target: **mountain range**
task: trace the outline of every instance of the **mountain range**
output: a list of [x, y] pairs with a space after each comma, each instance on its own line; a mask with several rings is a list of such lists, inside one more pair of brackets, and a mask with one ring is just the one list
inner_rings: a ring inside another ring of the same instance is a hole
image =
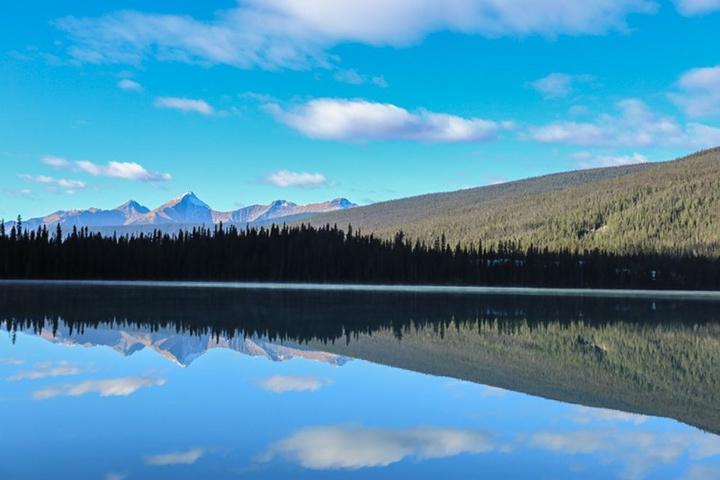
[[[260, 225], [269, 221], [281, 222], [285, 220], [304, 218], [331, 211], [356, 207], [357, 205], [344, 198], [337, 198], [326, 202], [304, 205], [300, 205], [284, 200], [278, 200], [266, 205], [253, 205], [227, 212], [217, 211], [201, 200], [193, 192], [189, 191], [152, 210], [132, 200], [112, 210], [104, 210], [95, 208], [85, 209], [59, 210], [44, 217], [23, 220], [23, 227], [33, 230], [43, 225], [52, 228], [58, 225], [62, 227], [88, 227], [92, 229], [107, 227], [129, 227], [181, 225], [211, 225], [223, 222], [227, 224], [249, 224]], [[6, 227], [11, 227], [16, 222], [7, 222]]]
[[404, 198], [358, 207], [344, 198], [303, 206], [280, 200], [267, 205], [254, 205], [230, 212], [215, 211], [189, 191], [152, 211], [133, 201], [109, 211], [95, 209], [60, 211], [42, 218], [25, 221], [24, 226], [34, 229], [39, 225], [86, 226], [107, 235], [131, 233], [156, 229], [171, 232], [201, 224], [210, 225], [221, 222], [241, 225], [260, 226], [275, 223], [348, 226], [377, 238], [392, 239], [401, 230], [405, 239], [424, 242], [431, 246], [443, 236], [449, 246], [475, 244], [496, 245], [509, 239], [526, 247], [531, 244], [554, 251], [604, 251], [621, 255], [638, 253], [683, 254], [720, 257], [720, 152], [719, 146], [675, 160], [565, 172], [488, 186]]

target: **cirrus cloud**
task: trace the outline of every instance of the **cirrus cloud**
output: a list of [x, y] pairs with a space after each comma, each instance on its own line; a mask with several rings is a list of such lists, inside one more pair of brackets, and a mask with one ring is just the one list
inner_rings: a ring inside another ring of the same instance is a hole
[[444, 113], [435, 113], [423, 110], [413, 113], [396, 105], [359, 100], [353, 100], [330, 98], [319, 98], [285, 110], [277, 104], [268, 104], [263, 107], [279, 121], [311, 138], [354, 142], [404, 140], [432, 143], [483, 142], [495, 140], [501, 131], [514, 128], [514, 123], [505, 121], [499, 122], [477, 118], [464, 118]]

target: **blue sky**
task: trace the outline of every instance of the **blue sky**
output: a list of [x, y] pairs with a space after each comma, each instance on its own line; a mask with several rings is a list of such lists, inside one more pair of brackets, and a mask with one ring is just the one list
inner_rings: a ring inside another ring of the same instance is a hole
[[261, 0], [189, 2], [148, 0], [91, 2], [3, 1], [0, 15], [0, 217], [36, 217], [61, 208], [113, 208], [132, 198], [152, 208], [189, 189], [219, 211], [282, 198], [302, 204], [344, 196], [360, 204], [431, 192], [453, 190], [572, 169], [671, 159], [720, 142], [720, 0], [588, 0], [584, 2], [515, 0]]

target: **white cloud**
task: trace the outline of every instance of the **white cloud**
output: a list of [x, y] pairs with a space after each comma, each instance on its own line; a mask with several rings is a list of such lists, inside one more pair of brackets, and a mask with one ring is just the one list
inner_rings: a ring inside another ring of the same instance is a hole
[[443, 113], [435, 113], [422, 110], [414, 114], [396, 105], [357, 100], [319, 98], [287, 110], [274, 103], [264, 107], [278, 120], [312, 138], [345, 141], [358, 141], [407, 140], [431, 143], [458, 142], [483, 142], [495, 139], [500, 131], [513, 128], [512, 122], [497, 122], [476, 118], [464, 118]]
[[386, 466], [400, 461], [408, 457], [415, 457], [420, 459], [443, 458], [466, 453], [481, 453], [490, 452], [495, 448], [491, 441], [491, 435], [485, 431], [473, 430], [433, 428], [429, 427], [403, 430], [377, 428], [332, 426], [305, 428], [278, 442], [260, 457], [259, 461], [269, 461], [277, 456], [282, 456], [307, 468], [320, 470], [325, 469], [358, 469], [368, 467]]
[[354, 70], [350, 69], [351, 70], [342, 70], [335, 73], [334, 78], [339, 82], [357, 85], [371, 83], [382, 88], [386, 88], [388, 85], [383, 76], [373, 76], [361, 74]]
[[128, 79], [123, 79], [118, 82], [118, 87], [123, 90], [135, 91], [139, 92], [143, 90], [142, 85], [135, 81]]
[[715, 479], [720, 478], [720, 467], [714, 466], [696, 465], [692, 465], [688, 470], [685, 475], [679, 477], [684, 480], [702, 480]]
[[586, 152], [578, 152], [571, 157], [580, 161], [575, 165], [579, 168], [585, 169], [609, 167], [629, 165], [649, 162], [648, 158], [641, 154], [637, 153], [630, 155], [597, 155]]
[[316, 188], [333, 184], [335, 182], [329, 181], [322, 173], [315, 173], [313, 174], [305, 172], [298, 173], [285, 170], [281, 170], [272, 173], [263, 178], [262, 181], [269, 184], [284, 188], [288, 187], [311, 188]]
[[636, 425], [640, 425], [648, 420], [648, 416], [608, 409], [585, 407], [587, 406], [575, 406], [574, 409], [577, 413], [572, 416], [572, 421], [582, 424], [601, 421], [608, 422], [630, 422]]
[[256, 383], [264, 389], [273, 393], [282, 393], [298, 391], [306, 391], [315, 392], [331, 382], [316, 377], [306, 376], [302, 377], [298, 376], [284, 376], [277, 375], [258, 380]]
[[99, 165], [89, 161], [81, 160], [72, 162], [62, 158], [50, 156], [46, 156], [41, 160], [44, 164], [56, 167], [69, 169], [76, 172], [83, 172], [95, 176], [119, 178], [130, 180], [150, 182], [160, 182], [171, 181], [172, 177], [169, 173], [151, 172], [146, 169], [140, 164], [133, 162], [121, 162], [111, 161], [106, 165]]
[[42, 158], [42, 162], [47, 165], [57, 167], [66, 167], [71, 164], [65, 159], [59, 157], [51, 156], [45, 156]]
[[694, 144], [695, 145], [702, 148], [708, 148], [720, 145], [720, 128], [713, 127], [697, 123], [688, 123], [687, 127], [687, 131]]
[[12, 365], [22, 365], [26, 363], [25, 360], [13, 358], [0, 358], [0, 366], [1, 364]]
[[626, 17], [631, 14], [654, 14], [658, 5], [652, 0], [587, 0], [583, 2], [517, 0], [367, 0], [244, 0], [238, 7], [218, 12], [212, 20], [199, 20], [190, 16], [151, 14], [135, 11], [119, 11], [97, 18], [64, 17], [55, 21], [55, 26], [67, 34], [71, 44], [68, 52], [76, 61], [94, 63], [122, 63], [137, 64], [151, 56], [159, 60], [207, 64], [224, 64], [246, 69], [257, 66], [267, 69], [287, 68], [302, 69], [328, 65], [330, 60], [327, 50], [341, 43], [360, 43], [375, 46], [403, 47], [418, 44], [429, 34], [446, 31], [490, 37], [542, 35], [551, 38], [560, 35], [600, 35], [612, 30], [627, 30]]
[[58, 366], [53, 368], [29, 371], [25, 371], [19, 372], [9, 377], [7, 379], [13, 381], [22, 380], [35, 380], [50, 377], [69, 376], [81, 374], [82, 372], [81, 368], [70, 366]]
[[127, 396], [134, 393], [141, 388], [164, 385], [166, 381], [164, 378], [140, 377], [122, 377], [113, 379], [101, 380], [90, 380], [75, 384], [67, 384], [40, 390], [33, 392], [32, 397], [37, 400], [43, 400], [59, 396], [79, 396], [91, 393], [98, 393], [101, 397], [114, 396]]
[[[482, 397], [486, 397], [503, 396], [507, 393], [507, 390], [495, 387], [489, 386], [484, 386], [484, 387], [480, 394]], [[509, 180], [505, 179], [490, 184], [496, 184], [505, 183]]]
[[209, 116], [215, 113], [214, 109], [206, 101], [199, 99], [193, 99], [170, 97], [157, 97], [154, 103], [155, 107], [160, 108], [174, 109], [189, 112], [194, 112]]
[[10, 189], [2, 188], [0, 191], [2, 194], [15, 197], [26, 197], [28, 198], [33, 196], [34, 192], [30, 189]]
[[180, 464], [185, 465], [193, 464], [204, 455], [204, 450], [197, 448], [184, 452], [173, 452], [165, 454], [153, 455], [146, 456], [144, 460], [146, 464], [155, 466], [178, 465]]
[[572, 93], [574, 85], [578, 83], [586, 83], [592, 81], [594, 77], [587, 75], [571, 75], [563, 73], [552, 73], [529, 84], [530, 86], [545, 97], [550, 98], [566, 97]]
[[98, 165], [88, 161], [78, 161], [74, 163], [79, 169], [88, 173], [94, 176], [102, 176], [120, 178], [131, 180], [146, 181], [168, 181], [172, 180], [172, 176], [167, 173], [149, 172], [139, 164], [134, 162], [122, 162], [110, 161], [106, 166]]
[[685, 16], [694, 16], [712, 13], [720, 10], [720, 0], [674, 0], [679, 13]]
[[127, 474], [115, 473], [108, 473], [106, 474], [105, 475], [104, 480], [125, 480], [128, 476]]
[[244, 99], [251, 100], [256, 102], [265, 103], [274, 103], [280, 101], [271, 95], [267, 94], [258, 93], [256, 92], [248, 91], [238, 95], [239, 98]]
[[704, 148], [716, 146], [717, 133], [715, 128], [700, 124], [688, 124], [685, 129], [673, 117], [659, 114], [653, 111], [643, 102], [637, 99], [627, 99], [616, 103], [617, 115], [604, 114], [597, 116], [593, 122], [558, 122], [542, 126], [530, 127], [526, 134], [529, 139], [545, 143], [562, 143], [575, 145], [601, 147], [683, 147]]
[[614, 428], [556, 433], [538, 433], [529, 436], [528, 443], [531, 447], [568, 454], [594, 454], [604, 463], [619, 462], [623, 467], [622, 477], [629, 479], [644, 479], [652, 469], [664, 464], [668, 465], [676, 463], [684, 454], [693, 459], [703, 459], [720, 454], [720, 439], [716, 436], [698, 431], [676, 432], [671, 433], [654, 431], [624, 430]]
[[678, 85], [682, 92], [680, 93], [670, 93], [669, 98], [688, 115], [692, 117], [701, 117], [720, 116], [720, 66], [714, 67], [693, 69], [683, 74], [678, 81]]
[[87, 185], [84, 181], [65, 179], [58, 179], [43, 175], [39, 175], [35, 176], [27, 174], [18, 174], [18, 177], [28, 182], [48, 185], [65, 189], [82, 189], [87, 187]]

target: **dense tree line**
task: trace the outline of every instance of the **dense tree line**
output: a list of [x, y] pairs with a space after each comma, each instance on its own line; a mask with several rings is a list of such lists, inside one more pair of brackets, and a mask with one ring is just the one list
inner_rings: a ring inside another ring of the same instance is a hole
[[566, 248], [554, 251], [510, 239], [486, 246], [482, 242], [451, 246], [442, 235], [431, 244], [407, 238], [400, 231], [389, 241], [348, 229], [347, 233], [335, 226], [313, 227], [307, 225], [240, 229], [233, 227], [195, 228], [191, 231], [171, 235], [156, 231], [151, 234], [108, 237], [75, 228], [66, 236], [59, 227], [51, 234], [45, 226], [29, 232], [20, 225], [8, 231], [0, 230], [0, 278], [23, 279], [90, 279], [364, 283], [596, 288], [720, 289], [720, 260], [686, 253], [676, 255], [655, 253], [619, 255], [600, 250], [572, 251]]

